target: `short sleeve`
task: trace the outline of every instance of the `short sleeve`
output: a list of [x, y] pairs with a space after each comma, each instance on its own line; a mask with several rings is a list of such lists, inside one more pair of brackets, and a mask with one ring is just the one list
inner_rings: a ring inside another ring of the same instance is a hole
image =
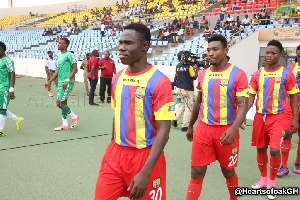
[[167, 77], [163, 76], [157, 83], [154, 90], [152, 98], [153, 104], [153, 108], [155, 119], [156, 120], [174, 120], [176, 119], [175, 114], [174, 102], [172, 92], [172, 88], [170, 80]]
[[8, 58], [7, 60], [6, 58], [6, 65], [9, 72], [15, 72], [14, 61], [12, 59]]
[[200, 73], [199, 71], [198, 78], [198, 83], [197, 87], [196, 87], [199, 92], [202, 92], [202, 88], [201, 83], [202, 83], [201, 78], [202, 77], [201, 74], [205, 72], [202, 71]]
[[244, 71], [240, 70], [239, 71], [237, 74], [235, 83], [236, 95], [237, 96], [247, 97], [248, 99], [249, 95], [249, 91], [248, 80], [246, 75]]
[[96, 66], [95, 67], [99, 64], [97, 59], [93, 59], [91, 64], [91, 68], [92, 66]]
[[252, 94], [256, 94], [258, 91], [258, 85], [256, 79], [256, 71], [251, 77], [250, 83], [249, 86], [249, 93]]
[[68, 58], [69, 58], [71, 65], [74, 65], [72, 64], [77, 63], [76, 59], [75, 58], [74, 54], [73, 54], [69, 52]]
[[287, 76], [287, 79], [285, 85], [286, 90], [288, 94], [297, 94], [299, 92], [299, 88], [297, 84], [297, 82], [294, 75], [293, 74], [291, 70], [290, 70]]
[[45, 66], [48, 67], [49, 65], [48, 60], [45, 61]]

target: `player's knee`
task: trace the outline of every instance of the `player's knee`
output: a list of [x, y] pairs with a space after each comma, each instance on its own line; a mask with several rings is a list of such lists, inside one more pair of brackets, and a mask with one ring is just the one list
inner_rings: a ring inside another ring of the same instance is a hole
[[191, 176], [194, 178], [204, 178], [206, 171], [206, 167], [191, 167]]
[[61, 101], [57, 101], [56, 103], [57, 107], [62, 108], [63, 106], [62, 102]]
[[257, 148], [257, 152], [259, 153], [263, 153], [267, 152], [267, 148]]
[[7, 109], [0, 109], [0, 115], [6, 116], [7, 114]]
[[292, 133], [289, 131], [285, 131], [284, 139], [291, 139], [292, 137]]
[[280, 156], [280, 150], [272, 148], [270, 150], [270, 155], [274, 157], [276, 157]]
[[228, 179], [232, 178], [235, 172], [235, 170], [234, 169], [230, 170], [228, 170], [224, 168], [222, 168], [222, 172], [224, 177], [227, 179]]

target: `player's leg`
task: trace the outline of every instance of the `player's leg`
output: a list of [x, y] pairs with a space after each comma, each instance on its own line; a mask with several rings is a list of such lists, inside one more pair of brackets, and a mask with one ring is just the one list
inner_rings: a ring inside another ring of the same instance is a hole
[[191, 167], [191, 179], [188, 188], [187, 193], [186, 200], [198, 200], [198, 199], [200, 196], [202, 189], [203, 181], [206, 173], [207, 167], [207, 165], [203, 166], [195, 167]]
[[4, 135], [4, 128], [7, 115], [7, 108], [10, 100], [9, 93], [10, 92], [6, 91], [0, 90], [0, 137], [3, 137]]
[[22, 124], [24, 120], [24, 118], [20, 117], [18, 117], [14, 114], [8, 110], [7, 111], [7, 117], [15, 121], [16, 122], [17, 130], [18, 132], [21, 128]]
[[[48, 70], [48, 78], [47, 76], [48, 82], [50, 80], [54, 73], [52, 71]], [[48, 86], [48, 93], [49, 97], [53, 97], [53, 95], [51, 91], [51, 87], [52, 83]]]
[[4, 129], [6, 118], [6, 114], [7, 116], [6, 111], [6, 109], [0, 109], [0, 137], [3, 137], [4, 135]]
[[88, 73], [86, 69], [84, 69], [84, 71], [83, 75], [85, 87], [86, 92], [87, 96], [89, 94], [88, 83], [88, 79], [87, 75]]
[[181, 100], [181, 103], [179, 108], [177, 112], [176, 113], [176, 120], [172, 121], [172, 125], [175, 127], [177, 127], [177, 122], [185, 110], [185, 105], [183, 101], [183, 95], [184, 95], [182, 90], [179, 90], [179, 96]]
[[291, 148], [291, 144], [292, 134], [290, 131], [285, 131], [285, 132], [281, 145], [281, 153], [282, 165], [279, 170], [277, 174], [278, 177], [281, 177], [285, 175], [288, 175], [289, 172], [287, 164], [288, 164], [289, 153]]
[[107, 99], [107, 103], [111, 103], [111, 85], [112, 79], [111, 78], [107, 78], [107, 92], [108, 96]]
[[101, 103], [104, 103], [105, 97], [105, 89], [106, 91], [105, 78], [104, 77], [100, 77], [100, 85], [99, 94]]
[[234, 191], [238, 186], [238, 177], [236, 173], [235, 174], [235, 170], [234, 168], [230, 170], [226, 169], [222, 167], [221, 168], [223, 175], [226, 179], [227, 188], [228, 188], [230, 196], [230, 200], [236, 200], [238, 199], [234, 192]]
[[193, 93], [195, 92], [191, 91], [182, 91], [186, 94], [184, 95], [185, 99], [182, 101], [185, 101], [185, 109], [183, 118], [182, 131], [187, 131], [187, 127], [188, 127], [191, 116], [192, 111], [193, 107]]
[[89, 101], [89, 105], [98, 105], [94, 103], [94, 97], [96, 86], [98, 81], [96, 78], [95, 80], [91, 79], [90, 80], [91, 85], [90, 83], [91, 88], [90, 86]]
[[293, 165], [293, 172], [298, 173], [296, 174], [300, 174], [300, 133], [298, 133], [299, 138], [298, 145], [297, 156], [295, 161]]
[[267, 177], [268, 157], [267, 151], [268, 145], [270, 140], [265, 127], [266, 125], [266, 115], [263, 115], [256, 112], [253, 123], [253, 128], [251, 145], [257, 147], [257, 155], [256, 157], [259, 171], [260, 171], [261, 176], [260, 180], [256, 183], [252, 185], [252, 188], [256, 189], [261, 188], [267, 186], [268, 176]]

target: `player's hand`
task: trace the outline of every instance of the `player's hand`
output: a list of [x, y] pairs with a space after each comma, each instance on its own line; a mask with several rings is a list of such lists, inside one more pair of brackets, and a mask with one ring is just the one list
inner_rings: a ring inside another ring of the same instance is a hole
[[293, 133], [298, 132], [299, 126], [298, 120], [297, 119], [293, 119], [290, 124], [290, 131]]
[[48, 83], [44, 84], [44, 88], [47, 89], [51, 83], [50, 82], [46, 82]]
[[243, 130], [247, 129], [246, 128], [246, 124], [247, 118], [245, 118], [245, 119], [241, 126], [239, 127]]
[[15, 98], [14, 92], [9, 92], [10, 99], [14, 100]]
[[105, 69], [107, 69], [107, 67], [105, 66], [102, 67]]
[[192, 127], [188, 127], [188, 129], [186, 133], [187, 140], [191, 142], [193, 141], [193, 133], [194, 131]]
[[236, 136], [237, 130], [236, 130], [232, 127], [231, 127], [223, 133], [220, 139], [221, 140], [220, 144], [223, 146], [227, 145], [231, 145], [234, 141]]
[[82, 65], [80, 68], [80, 69], [84, 69]]
[[65, 89], [66, 89], [69, 83], [70, 82], [65, 81], [63, 85], [61, 86]]
[[94, 76], [93, 75], [92, 80], [96, 80], [96, 77]]
[[141, 171], [133, 178], [127, 190], [128, 191], [132, 190], [130, 194], [130, 199], [135, 200], [144, 196], [147, 189], [147, 188], [149, 181], [149, 175], [144, 173]]

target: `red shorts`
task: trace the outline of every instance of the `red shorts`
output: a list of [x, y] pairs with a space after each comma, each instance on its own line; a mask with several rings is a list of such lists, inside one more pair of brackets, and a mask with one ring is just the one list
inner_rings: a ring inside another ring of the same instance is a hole
[[[120, 196], [129, 197], [131, 191], [127, 191], [131, 181], [140, 171], [144, 165], [150, 153], [151, 147], [140, 149], [128, 147], [121, 146], [117, 144], [113, 141], [108, 146], [102, 160], [98, 178], [96, 185], [95, 200], [117, 200]], [[166, 164], [165, 160], [164, 153], [162, 153], [157, 162], [151, 173], [147, 189], [145, 195], [138, 200], [148, 200], [153, 199], [166, 200]]]
[[239, 145], [239, 132], [237, 132], [236, 137], [234, 141], [231, 145], [227, 145], [223, 146], [220, 144], [221, 140], [220, 138], [225, 131], [229, 129], [233, 125], [208, 125], [201, 121], [199, 121], [193, 136], [192, 152], [192, 156], [191, 166], [194, 167], [204, 166], [209, 164], [217, 160], [218, 160], [221, 166], [226, 169], [230, 170], [236, 167], [238, 163]]
[[[293, 119], [293, 115], [292, 110], [290, 104], [290, 100], [289, 98], [286, 104], [286, 106], [284, 110], [286, 122], [286, 125], [288, 125], [288, 129], [285, 130], [290, 130], [290, 124]], [[298, 115], [299, 119], [298, 122], [300, 125], [300, 102], [298, 102]], [[300, 129], [299, 128], [298, 133], [300, 133]]]
[[264, 115], [256, 112], [253, 123], [253, 128], [251, 146], [255, 146], [258, 148], [264, 148], [268, 147], [269, 144], [271, 148], [272, 148], [280, 150], [281, 142], [284, 135], [284, 130], [288, 130], [290, 129], [290, 125], [287, 121], [285, 114], [285, 113], [274, 114], [270, 114]]

